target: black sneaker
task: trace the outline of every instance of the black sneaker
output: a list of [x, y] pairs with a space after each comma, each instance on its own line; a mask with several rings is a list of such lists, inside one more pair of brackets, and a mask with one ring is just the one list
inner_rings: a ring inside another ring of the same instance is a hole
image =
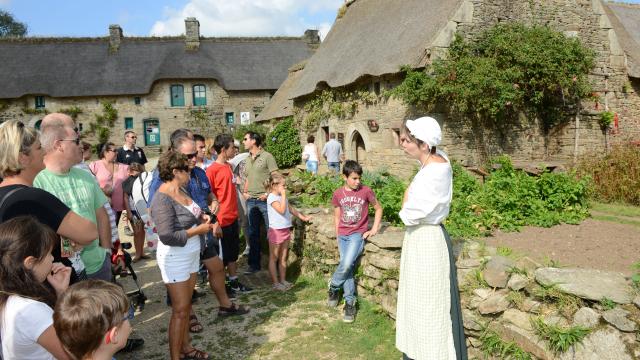
[[225, 284], [225, 287], [226, 293], [229, 299], [236, 299], [237, 295], [235, 290], [230, 286], [227, 284]]
[[238, 279], [234, 279], [229, 281], [229, 284], [232, 290], [236, 291], [234, 292], [239, 292], [244, 293], [252, 291], [253, 289], [242, 284]]
[[343, 322], [347, 323], [351, 323], [354, 322], [355, 317], [356, 313], [357, 312], [355, 303], [353, 304], [345, 303], [344, 309]]
[[328, 298], [327, 305], [330, 307], [336, 307], [338, 304], [340, 300], [340, 293], [339, 289], [334, 288], [330, 286], [328, 292]]

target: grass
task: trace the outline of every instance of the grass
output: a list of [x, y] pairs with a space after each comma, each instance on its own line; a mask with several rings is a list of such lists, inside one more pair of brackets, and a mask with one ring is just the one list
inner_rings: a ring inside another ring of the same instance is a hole
[[549, 349], [557, 353], [564, 353], [575, 344], [581, 342], [585, 336], [589, 334], [590, 330], [581, 326], [563, 327], [555, 325], [546, 324], [541, 317], [531, 318], [531, 323], [536, 334], [549, 343]]
[[513, 254], [513, 250], [509, 247], [503, 246], [499, 246], [497, 249], [497, 254], [504, 257], [509, 257]]
[[545, 302], [555, 304], [563, 315], [569, 317], [573, 315], [578, 309], [584, 305], [583, 301], [578, 297], [562, 292], [556, 285], [548, 286], [538, 285], [533, 291], [533, 295]]
[[481, 348], [485, 355], [490, 356], [490, 355], [495, 356], [501, 359], [527, 360], [531, 360], [534, 358], [528, 353], [521, 349], [516, 343], [503, 340], [498, 334], [486, 328], [480, 338], [481, 344]]
[[518, 291], [510, 291], [506, 299], [519, 309], [521, 309], [524, 303], [525, 297], [525, 296], [522, 292]]
[[612, 300], [608, 298], [604, 297], [600, 300], [600, 304], [604, 310], [611, 310], [615, 308], [616, 307], [616, 303]]
[[[267, 342], [257, 347], [252, 356], [258, 359], [267, 355], [283, 358], [309, 359], [326, 358], [329, 353], [332, 358], [361, 358], [363, 354], [367, 354], [367, 359], [381, 359], [398, 358], [402, 355], [395, 349], [395, 333], [393, 321], [384, 314], [380, 312], [377, 306], [363, 299], [358, 298], [358, 312], [355, 323], [349, 324], [342, 322], [342, 308], [328, 308], [317, 303], [324, 301], [326, 296], [326, 282], [323, 278], [303, 275], [295, 283], [297, 291], [291, 294], [295, 297], [296, 302], [291, 302], [291, 306], [300, 306], [303, 313], [313, 313], [314, 316], [296, 317], [296, 321], [285, 329], [286, 338], [278, 343]], [[276, 298], [289, 295], [289, 293], [278, 293], [269, 297], [268, 302], [275, 303]], [[264, 327], [280, 326], [277, 321], [272, 320], [279, 317], [275, 314], [271, 321], [265, 322]], [[276, 312], [285, 317], [290, 308], [280, 308]], [[305, 301], [301, 306], [300, 301]]]
[[[612, 203], [610, 204], [595, 202], [592, 207], [593, 212], [592, 217], [597, 220], [611, 222], [628, 225], [636, 226], [640, 227], [640, 207], [629, 205]], [[634, 218], [638, 218], [638, 220], [632, 219]]]

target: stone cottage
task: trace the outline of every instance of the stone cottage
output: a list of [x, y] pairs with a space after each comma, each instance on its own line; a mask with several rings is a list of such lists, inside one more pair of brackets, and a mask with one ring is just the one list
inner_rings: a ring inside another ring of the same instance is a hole
[[312, 56], [320, 41], [317, 30], [308, 30], [300, 37], [226, 38], [210, 38], [200, 36], [198, 19], [186, 18], [186, 36], [170, 37], [124, 37], [119, 25], [110, 25], [108, 38], [32, 38], [0, 40], [0, 121], [19, 117], [36, 127], [45, 113], [64, 110], [75, 114], [78, 125], [86, 131], [97, 114], [102, 114], [104, 101], [111, 102], [118, 113], [110, 140], [120, 144], [124, 130], [131, 129], [144, 136], [137, 144], [157, 147], [168, 145], [170, 133], [177, 128], [188, 126], [209, 135], [222, 131], [232, 131], [234, 127], [254, 120], [287, 76], [288, 67]]
[[[516, 165], [527, 166], [544, 162], [553, 166], [569, 163], [582, 154], [604, 151], [606, 144], [640, 140], [640, 6], [591, 0], [552, 0], [530, 1], [494, 0], [348, 0], [340, 11], [333, 27], [315, 54], [306, 63], [303, 70], [290, 74], [290, 81], [278, 96], [292, 100], [294, 108], [288, 112], [277, 111], [259, 118], [266, 121], [290, 112], [319, 139], [318, 145], [322, 146], [329, 133], [336, 132], [349, 158], [356, 159], [373, 170], [382, 166], [397, 174], [406, 174], [416, 166], [406, 159], [398, 145], [399, 130], [402, 120], [427, 115], [405, 105], [400, 100], [385, 97], [384, 92], [397, 86], [404, 79], [399, 70], [404, 64], [418, 69], [445, 55], [456, 33], [468, 39], [500, 22], [520, 22], [526, 24], [546, 25], [571, 37], [576, 37], [596, 52], [596, 65], [589, 76], [597, 101], [584, 101], [580, 115], [544, 134], [538, 126], [522, 126], [513, 130], [510, 142], [498, 138], [491, 129], [471, 130], [461, 121], [443, 114], [428, 114], [437, 118], [443, 127], [445, 140], [443, 146], [450, 156], [468, 166], [476, 166], [488, 156], [503, 153], [511, 155]], [[330, 115], [308, 124], [313, 101], [328, 90], [346, 92], [350, 111], [342, 116]], [[597, 121], [604, 109], [616, 114], [613, 128], [605, 135]]]

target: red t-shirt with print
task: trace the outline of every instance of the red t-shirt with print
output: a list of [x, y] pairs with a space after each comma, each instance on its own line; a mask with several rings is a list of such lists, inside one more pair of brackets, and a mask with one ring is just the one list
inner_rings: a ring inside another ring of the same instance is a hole
[[230, 225], [238, 218], [238, 210], [236, 189], [233, 183], [233, 173], [230, 165], [214, 162], [206, 169], [206, 175], [208, 179], [213, 193], [219, 201], [219, 209], [217, 215], [218, 221], [222, 227]]
[[369, 187], [362, 185], [355, 191], [344, 186], [336, 190], [333, 195], [332, 201], [333, 207], [340, 207], [340, 220], [338, 226], [338, 236], [345, 236], [357, 233], [365, 233], [368, 229], [368, 216], [369, 204], [376, 201], [375, 195]]

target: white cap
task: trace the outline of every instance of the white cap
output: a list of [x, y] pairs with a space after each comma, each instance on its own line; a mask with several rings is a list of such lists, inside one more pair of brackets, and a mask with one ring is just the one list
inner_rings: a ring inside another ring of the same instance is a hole
[[406, 120], [406, 126], [412, 136], [426, 143], [430, 148], [439, 145], [442, 139], [442, 134], [440, 126], [436, 120], [430, 117], [423, 117], [413, 120]]

